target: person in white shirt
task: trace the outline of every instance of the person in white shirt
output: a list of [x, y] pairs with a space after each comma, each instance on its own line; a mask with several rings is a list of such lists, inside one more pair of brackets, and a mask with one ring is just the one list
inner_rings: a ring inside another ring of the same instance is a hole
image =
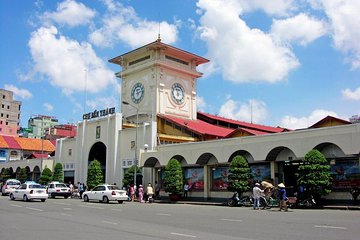
[[150, 183], [148, 183], [147, 189], [146, 191], [147, 195], [147, 199], [149, 202], [152, 201], [154, 192], [153, 189], [152, 184]]
[[256, 183], [253, 189], [253, 196], [254, 202], [253, 206], [254, 210], [257, 209], [259, 209], [260, 198], [262, 194], [265, 191], [261, 189], [260, 188], [260, 184], [258, 183]]

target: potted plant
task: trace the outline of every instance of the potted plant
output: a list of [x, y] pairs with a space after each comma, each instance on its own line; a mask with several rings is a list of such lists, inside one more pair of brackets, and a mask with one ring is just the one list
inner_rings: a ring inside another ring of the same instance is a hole
[[182, 168], [178, 160], [174, 159], [170, 159], [168, 163], [165, 167], [164, 176], [164, 188], [165, 192], [169, 193], [169, 197], [171, 201], [176, 201], [180, 199], [183, 185], [183, 173]]
[[249, 179], [251, 178], [250, 169], [247, 161], [243, 156], [239, 155], [236, 155], [232, 160], [229, 167], [229, 173], [230, 173], [228, 177], [229, 181], [228, 190], [238, 192], [239, 196], [240, 196], [245, 192], [249, 190]]

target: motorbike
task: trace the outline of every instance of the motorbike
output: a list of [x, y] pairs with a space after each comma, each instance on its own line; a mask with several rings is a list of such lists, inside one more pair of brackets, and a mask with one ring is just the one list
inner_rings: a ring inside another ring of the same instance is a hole
[[240, 197], [238, 192], [234, 192], [233, 196], [232, 197], [228, 199], [227, 204], [229, 207], [240, 206], [252, 206], [253, 204], [253, 200], [251, 196], [242, 196]]
[[304, 198], [298, 199], [297, 200], [295, 204], [296, 207], [299, 208], [312, 208], [316, 206], [316, 202], [313, 196], [312, 195], [308, 195], [310, 196]]

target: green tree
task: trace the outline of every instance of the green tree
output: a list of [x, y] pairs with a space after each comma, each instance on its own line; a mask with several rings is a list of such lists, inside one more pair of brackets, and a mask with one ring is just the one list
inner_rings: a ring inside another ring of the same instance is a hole
[[331, 192], [330, 185], [331, 187], [331, 173], [330, 166], [325, 157], [322, 153], [317, 150], [313, 149], [306, 154], [303, 160], [301, 165], [300, 165], [296, 174], [297, 180], [297, 184], [305, 186], [306, 193], [313, 195], [316, 200], [317, 198], [317, 204], [322, 196]]
[[45, 167], [43, 170], [40, 178], [39, 181], [40, 184], [45, 185], [49, 183], [52, 179], [52, 172], [49, 168]]
[[1, 174], [1, 176], [4, 182], [8, 179], [11, 178], [11, 172], [9, 168], [5, 168]]
[[91, 189], [100, 184], [104, 183], [104, 178], [103, 173], [101, 169], [101, 165], [99, 161], [95, 159], [90, 163], [90, 164], [88, 168], [87, 185], [89, 189]]
[[164, 178], [164, 188], [165, 192], [167, 192], [171, 194], [179, 194], [182, 192], [183, 186], [183, 171], [181, 166], [178, 160], [174, 159], [170, 159], [166, 166], [165, 165]]
[[57, 181], [62, 182], [64, 181], [63, 172], [63, 167], [61, 163], [56, 163], [55, 168], [54, 166], [53, 181]]
[[25, 168], [21, 168], [19, 174], [17, 178], [21, 183], [23, 183], [27, 180], [28, 174], [27, 169]]
[[233, 158], [230, 164], [229, 168], [229, 172], [228, 181], [229, 181], [228, 190], [238, 192], [240, 196], [243, 192], [245, 192], [249, 190], [249, 179], [251, 178], [250, 169], [247, 160], [242, 156], [238, 155]]
[[131, 166], [126, 172], [124, 175], [123, 182], [123, 186], [127, 186], [134, 183], [134, 174], [135, 168], [136, 168], [137, 175], [136, 173], [136, 179], [137, 185], [141, 184], [142, 180], [142, 172], [141, 168], [140, 168], [136, 166]]

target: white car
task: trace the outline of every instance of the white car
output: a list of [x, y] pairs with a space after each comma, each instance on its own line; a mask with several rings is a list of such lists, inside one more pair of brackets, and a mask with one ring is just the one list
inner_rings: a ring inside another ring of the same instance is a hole
[[49, 197], [54, 198], [57, 196], [62, 196], [66, 199], [71, 196], [71, 192], [70, 188], [63, 183], [59, 182], [52, 182], [48, 184], [47, 188], [47, 192], [49, 196]]
[[8, 195], [11, 191], [11, 190], [19, 187], [21, 183], [19, 180], [15, 179], [7, 179], [5, 183], [2, 188], [2, 196]]
[[48, 197], [45, 186], [41, 185], [37, 183], [29, 182], [30, 183], [25, 183], [20, 185], [18, 188], [14, 189], [10, 192], [10, 199], [12, 200], [21, 199], [24, 201], [28, 201], [36, 199], [40, 200], [44, 203]]
[[82, 196], [83, 196], [84, 202], [88, 202], [90, 200], [95, 200], [100, 202], [109, 203], [109, 201], [118, 201], [118, 203], [122, 203], [128, 199], [127, 193], [125, 190], [121, 190], [119, 187], [115, 185], [103, 184], [104, 185], [99, 185], [89, 191], [85, 191]]

